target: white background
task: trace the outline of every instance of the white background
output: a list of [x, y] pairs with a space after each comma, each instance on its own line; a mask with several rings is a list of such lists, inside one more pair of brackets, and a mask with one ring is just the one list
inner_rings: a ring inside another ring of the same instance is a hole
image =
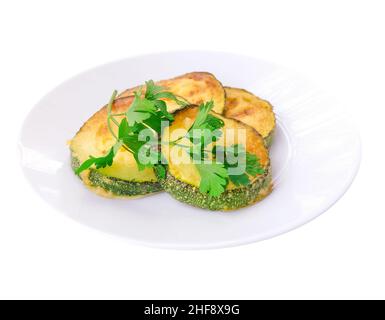
[[[385, 107], [385, 11], [382, 1], [246, 1], [239, 0], [145, 1], [5, 1], [0, 2], [0, 86], [1, 110], [0, 257], [0, 298], [180, 298], [385, 298], [385, 214], [383, 181], [385, 177], [384, 127]], [[24, 117], [41, 96], [72, 75], [99, 64], [137, 54], [182, 49], [220, 50], [252, 55], [293, 68], [331, 86], [341, 99], [347, 103], [360, 127], [363, 146], [363, 155], [360, 172], [352, 186], [341, 200], [323, 215], [305, 226], [270, 240], [241, 247], [203, 251], [176, 251], [145, 248], [131, 245], [124, 241], [78, 224], [52, 209], [37, 196], [23, 178], [19, 164], [17, 139]]]

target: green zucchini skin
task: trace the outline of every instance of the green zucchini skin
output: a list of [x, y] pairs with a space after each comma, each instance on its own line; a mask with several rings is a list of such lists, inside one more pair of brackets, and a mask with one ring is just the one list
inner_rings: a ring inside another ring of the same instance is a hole
[[[128, 181], [112, 177], [106, 176], [94, 169], [89, 169], [88, 175], [89, 187], [100, 188], [116, 197], [125, 198], [143, 196], [164, 190], [159, 182], [142, 182]], [[74, 172], [80, 165], [79, 160], [75, 157], [71, 156], [71, 165]]]
[[162, 191], [162, 188], [159, 182], [139, 182], [127, 181], [116, 178], [106, 176], [100, 173], [96, 169], [91, 169], [88, 177], [90, 182], [92, 186], [100, 187], [116, 196], [121, 197], [127, 196], [128, 197], [138, 196], [150, 194], [156, 192]]
[[206, 194], [201, 193], [198, 188], [176, 179], [168, 171], [165, 179], [159, 179], [160, 183], [165, 191], [169, 193], [175, 199], [193, 206], [214, 211], [224, 211], [233, 210], [248, 206], [256, 202], [261, 200], [271, 192], [272, 188], [270, 170], [266, 170], [265, 174], [247, 186], [226, 191], [217, 197], [213, 197]]
[[273, 142], [274, 136], [274, 134], [275, 130], [274, 130], [270, 132], [268, 136], [264, 138], [264, 142], [267, 148], [270, 149], [271, 146]]

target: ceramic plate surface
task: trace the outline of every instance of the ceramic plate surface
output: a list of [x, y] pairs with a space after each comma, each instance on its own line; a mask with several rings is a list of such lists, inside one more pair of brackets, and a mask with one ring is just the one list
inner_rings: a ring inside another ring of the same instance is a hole
[[[285, 232], [303, 224], [324, 212], [340, 198], [350, 185], [356, 174], [360, 160], [360, 141], [356, 130], [338, 102], [297, 74], [275, 64], [249, 57], [226, 53], [208, 52], [172, 52], [134, 57], [100, 66], [76, 76], [60, 85], [41, 99], [26, 118], [20, 137], [22, 167], [26, 177], [41, 197], [64, 214], [88, 226], [126, 238], [134, 242], [151, 246], [173, 248], [211, 248], [238, 245], [265, 239]], [[277, 117], [277, 128], [271, 154], [274, 190], [265, 200], [253, 206], [227, 213], [206, 211], [188, 206], [178, 202], [165, 193], [161, 193], [136, 200], [111, 200], [100, 197], [87, 190], [70, 169], [70, 155], [66, 143], [92, 114], [107, 102], [113, 89], [121, 90], [140, 84], [149, 79], [157, 80], [170, 78], [190, 71], [207, 71], [213, 73], [224, 85], [244, 88], [271, 102]]]

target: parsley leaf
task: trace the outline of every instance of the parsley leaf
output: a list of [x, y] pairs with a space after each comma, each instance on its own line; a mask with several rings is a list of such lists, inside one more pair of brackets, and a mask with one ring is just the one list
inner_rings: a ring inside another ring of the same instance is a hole
[[178, 105], [185, 106], [189, 104], [187, 101], [184, 101], [177, 98], [173, 93], [164, 91], [165, 92], [160, 92], [154, 95], [153, 98], [157, 100], [162, 99], [168, 99], [176, 102]]
[[[218, 129], [224, 127], [224, 121], [210, 114], [209, 113], [214, 106], [213, 100], [202, 104], [201, 104], [194, 122], [188, 131], [187, 137], [193, 144], [187, 152], [193, 160], [199, 162], [204, 159], [208, 158], [207, 150], [205, 150], [205, 147], [214, 141], [222, 134]], [[208, 194], [215, 197], [223, 193], [228, 182], [228, 173], [223, 163], [210, 162], [212, 163], [204, 162], [202, 163], [196, 163], [195, 165], [200, 175], [201, 179], [199, 188], [200, 192]], [[175, 140], [179, 141], [180, 139]]]
[[222, 133], [219, 129], [224, 126], [224, 121], [208, 113], [212, 110], [214, 105], [213, 101], [206, 102], [208, 103], [203, 103], [199, 106], [199, 110], [193, 125], [189, 128], [188, 133], [188, 137], [191, 142], [195, 144], [200, 143], [203, 147], [215, 141], [220, 137]]
[[103, 168], [107, 166], [111, 166], [113, 162], [113, 159], [116, 154], [118, 148], [116, 147], [117, 145], [121, 146], [121, 145], [120, 141], [118, 143], [114, 145], [106, 155], [102, 157], [95, 157], [91, 156], [85, 161], [76, 169], [75, 173], [78, 175], [83, 171], [89, 168], [93, 165], [95, 165], [96, 169]]
[[211, 99], [211, 101], [204, 103], [203, 103], [199, 106], [199, 110], [192, 127], [192, 129], [201, 128], [201, 127], [204, 123], [207, 117], [207, 116], [214, 106], [214, 103]]
[[[245, 168], [245, 172], [238, 174], [230, 174], [228, 171], [228, 176], [231, 182], [232, 182], [237, 186], [244, 185], [248, 185], [250, 182], [250, 176], [253, 177], [259, 174], [263, 174], [265, 172], [259, 161], [257, 156], [246, 151], [243, 145], [236, 144], [231, 146], [226, 147], [220, 146], [215, 146], [212, 151], [213, 156], [216, 157], [216, 160], [224, 164], [225, 168], [229, 171], [230, 168], [234, 168], [238, 166], [240, 161], [244, 161]], [[234, 159], [238, 160], [234, 164]]]
[[123, 118], [119, 126], [118, 133], [118, 138], [121, 139], [126, 136], [128, 136], [131, 132], [130, 127], [126, 118]]
[[167, 106], [165, 101], [161, 100], [155, 100], [154, 102], [156, 106], [158, 109], [159, 114], [166, 119], [173, 121], [174, 119], [173, 115], [168, 112], [167, 110]]
[[224, 165], [220, 163], [203, 163], [201, 164], [196, 164], [197, 170], [199, 171], [201, 178], [199, 189], [201, 193], [207, 193], [212, 196], [216, 197], [223, 193], [227, 184], [227, 180], [228, 176], [227, 171]]
[[194, 123], [192, 127], [192, 129], [208, 129], [212, 131], [222, 128], [224, 125], [224, 121], [219, 118], [218, 118], [213, 115], [209, 114], [209, 113], [212, 109], [214, 107], [214, 103], [211, 99], [211, 101], [204, 103], [200, 105], [198, 114]]
[[210, 114], [208, 114], [205, 122], [203, 126], [203, 127], [210, 130], [210, 131], [214, 131], [223, 127], [224, 125], [224, 124], [223, 120], [220, 119]]
[[166, 177], [166, 167], [164, 165], [158, 164], [160, 165], [156, 165], [155, 164], [154, 169], [159, 180], [160, 179], [165, 179]]
[[246, 171], [249, 175], [254, 176], [255, 176], [258, 174], [263, 174], [266, 172], [265, 171], [261, 165], [259, 160], [257, 156], [254, 154], [248, 153], [247, 151], [246, 156]]
[[[115, 89], [107, 106], [107, 126], [111, 134], [116, 140], [116, 142], [105, 156], [101, 157], [95, 157], [91, 156], [79, 166], [76, 172], [78, 174], [94, 165], [97, 169], [112, 165], [114, 157], [121, 147], [132, 153], [140, 170], [146, 167], [153, 167], [155, 163], [159, 163], [161, 158], [159, 150], [158, 139], [156, 134], [159, 134], [161, 130], [161, 121], [165, 119], [173, 121], [173, 116], [167, 110], [167, 105], [165, 101], [158, 99], [171, 99], [183, 105], [188, 104], [180, 100], [170, 92], [166, 92], [164, 88], [155, 84], [153, 80], [146, 81], [146, 91], [143, 98], [141, 90], [134, 92], [134, 99], [127, 111], [121, 114], [112, 114], [112, 106], [117, 94]], [[146, 139], [140, 139], [142, 130], [151, 128], [155, 132], [146, 135]], [[116, 136], [111, 124], [118, 126], [118, 135]], [[144, 155], [147, 162], [144, 164], [140, 162], [140, 155]], [[126, 115], [119, 123], [114, 117]]]
[[[154, 163], [158, 163], [160, 158], [160, 153], [158, 149], [158, 142], [156, 136], [148, 130], [146, 139], [140, 139], [140, 133], [136, 132], [132, 133], [128, 131], [124, 132], [130, 134], [119, 136], [125, 147], [131, 152], [135, 159], [139, 170], [142, 170], [147, 167], [153, 167]], [[147, 163], [144, 163], [140, 157], [146, 157]], [[124, 123], [125, 119], [121, 122]]]
[[144, 124], [148, 127], [149, 127], [159, 134], [161, 133], [161, 121], [164, 119], [158, 115], [160, 114], [151, 114], [149, 118], [143, 121], [143, 125]]
[[149, 100], [145, 98], [141, 98], [140, 93], [141, 92], [135, 92], [135, 96], [133, 101], [131, 105], [126, 112], [126, 117], [129, 125], [132, 126], [136, 124], [134, 123], [140, 123], [149, 118], [151, 114], [156, 112], [157, 109], [154, 102]]
[[179, 99], [172, 93], [168, 91], [166, 91], [166, 88], [156, 85], [153, 80], [150, 80], [146, 82], [146, 89], [145, 98], [149, 100], [160, 101], [159, 99], [168, 99], [174, 101], [178, 104], [182, 106], [185, 106], [189, 104], [187, 101], [184, 101]]
[[150, 80], [145, 82], [146, 86], [145, 98], [151, 100], [155, 100], [154, 95], [155, 95], [160, 92], [165, 90], [166, 89], [162, 87], [155, 84], [153, 80]]
[[245, 174], [237, 175], [229, 175], [229, 177], [230, 181], [234, 183], [234, 185], [238, 186], [243, 185], [248, 185], [250, 182], [248, 175], [244, 173]]

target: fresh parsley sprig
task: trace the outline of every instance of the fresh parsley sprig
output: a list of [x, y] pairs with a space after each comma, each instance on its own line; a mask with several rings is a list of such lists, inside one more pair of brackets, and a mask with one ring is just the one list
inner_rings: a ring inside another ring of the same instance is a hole
[[[215, 146], [212, 151], [214, 156], [218, 162], [222, 163], [228, 171], [228, 176], [230, 181], [236, 186], [247, 185], [250, 183], [250, 179], [257, 175], [264, 174], [265, 172], [259, 161], [258, 157], [254, 154], [250, 153], [246, 151], [244, 146], [240, 144], [235, 144], [227, 147], [219, 146]], [[243, 165], [244, 167], [243, 173], [237, 174], [232, 174], [230, 170]], [[233, 159], [237, 159], [236, 163]]]
[[212, 196], [216, 197], [223, 193], [228, 183], [228, 174], [227, 170], [223, 164], [218, 162], [218, 163], [212, 162], [214, 163], [206, 163], [196, 164], [196, 167], [201, 177], [199, 188], [200, 192], [207, 193]]
[[[199, 187], [200, 192], [207, 193], [211, 196], [216, 197], [223, 193], [230, 181], [237, 186], [246, 185], [250, 184], [250, 178], [260, 174], [264, 174], [264, 170], [261, 165], [257, 156], [246, 151], [244, 145], [233, 145], [228, 147], [218, 146], [214, 143], [211, 146], [211, 150], [207, 150], [207, 146], [218, 138], [223, 133], [219, 130], [224, 126], [224, 121], [210, 113], [214, 105], [212, 101], [200, 104], [197, 116], [194, 122], [190, 127], [186, 136], [182, 136], [170, 144], [183, 147], [193, 160], [201, 159], [202, 163], [194, 163], [200, 175], [201, 179]], [[240, 165], [244, 165], [244, 171], [239, 174], [233, 174], [231, 170]], [[181, 145], [178, 141], [187, 137], [191, 141], [192, 146]], [[229, 159], [237, 159], [238, 161], [234, 163]], [[196, 130], [200, 130], [198, 136], [195, 135]], [[210, 133], [209, 138], [204, 135], [208, 132]], [[219, 152], [220, 158], [215, 157]], [[207, 157], [210, 153], [212, 158]]]
[[[172, 93], [167, 91], [150, 80], [146, 82], [146, 90], [143, 97], [141, 88], [134, 93], [134, 99], [130, 107], [124, 113], [116, 114], [112, 113], [112, 107], [118, 92], [115, 89], [112, 95], [107, 106], [107, 126], [109, 131], [116, 141], [106, 155], [101, 157], [95, 157], [90, 155], [88, 159], [83, 162], [74, 173], [78, 174], [94, 165], [97, 169], [112, 165], [114, 157], [122, 147], [133, 155], [138, 165], [139, 170], [143, 170], [146, 167], [150, 167], [161, 166], [153, 161], [144, 166], [139, 160], [139, 152], [144, 145], [149, 148], [148, 151], [151, 157], [156, 157], [159, 163], [161, 158], [158, 145], [147, 144], [147, 141], [141, 141], [138, 136], [142, 130], [147, 128], [153, 131], [155, 137], [161, 133], [161, 120], [167, 120], [171, 121], [174, 119], [172, 114], [167, 111], [167, 104], [161, 99], [168, 99], [173, 101], [182, 106], [186, 106], [188, 102], [179, 98]], [[112, 125], [118, 126], [118, 135], [116, 135]], [[119, 122], [116, 118], [124, 116]], [[159, 169], [162, 173], [165, 170]]]
[[[140, 171], [149, 166], [153, 168], [161, 179], [166, 177], [166, 169], [162, 162], [162, 156], [160, 151], [158, 138], [161, 131], [161, 123], [164, 119], [171, 122], [175, 119], [167, 110], [167, 105], [164, 99], [173, 101], [182, 106], [186, 106], [188, 102], [159, 86], [151, 80], [146, 82], [146, 92], [142, 95], [142, 88], [134, 92], [132, 104], [124, 113], [113, 113], [113, 105], [118, 92], [114, 91], [107, 106], [107, 128], [116, 141], [104, 156], [100, 157], [91, 156], [80, 165], [76, 172], [78, 174], [94, 165], [96, 169], [112, 166], [115, 155], [123, 148], [134, 156]], [[238, 186], [250, 184], [250, 177], [265, 173], [256, 155], [248, 153], [242, 145], [234, 145], [230, 147], [222, 147], [215, 144], [216, 140], [222, 135], [221, 129], [224, 125], [223, 120], [210, 113], [214, 105], [213, 100], [201, 104], [194, 122], [190, 127], [187, 134], [170, 143], [170, 145], [182, 147], [194, 161], [198, 157], [202, 161], [195, 164], [201, 178], [199, 189], [203, 193], [207, 193], [211, 196], [216, 197], [223, 193], [230, 181]], [[231, 169], [240, 163], [232, 163], [228, 159], [235, 156], [245, 162], [245, 172], [237, 175], [231, 173]], [[152, 159], [146, 164], [140, 163], [139, 154], [144, 151]], [[151, 143], [139, 138], [143, 129], [150, 129], [149, 136]], [[223, 148], [223, 157], [216, 158], [218, 148]], [[190, 145], [184, 145], [179, 142], [184, 138], [188, 138]], [[201, 132], [197, 137], [194, 130]], [[117, 133], [115, 133], [113, 126], [117, 126]]]
[[75, 173], [79, 175], [81, 172], [87, 169], [93, 165], [98, 169], [103, 168], [107, 166], [111, 166], [113, 162], [113, 159], [116, 154], [116, 151], [115, 144], [104, 157], [95, 157], [91, 156], [85, 161], [76, 169]]
[[221, 119], [210, 114], [208, 113], [212, 110], [214, 106], [214, 103], [211, 99], [211, 101], [204, 103], [199, 106], [199, 111], [193, 124], [189, 129], [189, 132], [196, 129], [201, 130], [207, 129], [211, 131], [212, 132], [223, 127], [225, 123]]

